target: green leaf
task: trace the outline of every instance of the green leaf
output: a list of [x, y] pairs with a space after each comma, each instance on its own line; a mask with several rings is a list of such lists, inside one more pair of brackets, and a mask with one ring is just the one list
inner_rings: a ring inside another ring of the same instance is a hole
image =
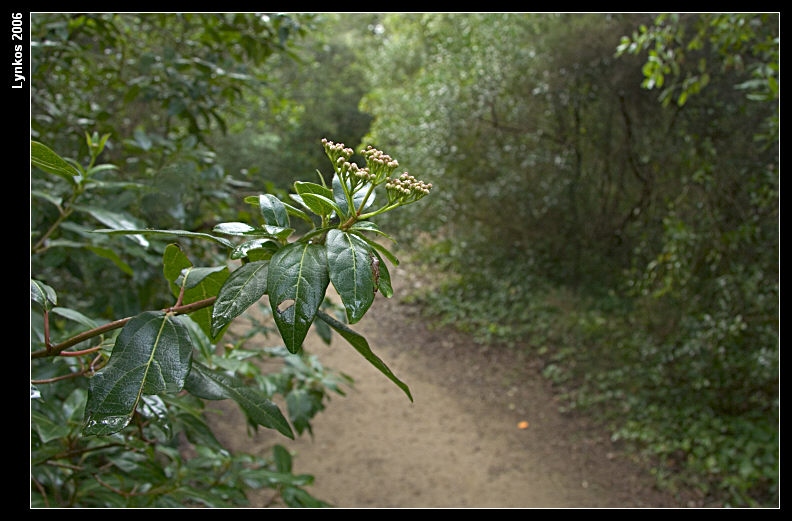
[[119, 168], [115, 165], [111, 164], [101, 164], [90, 168], [86, 173], [86, 176], [90, 176], [102, 171], [111, 170], [116, 170]]
[[[225, 282], [230, 275], [227, 267], [198, 268], [194, 267], [185, 269], [181, 279], [177, 279], [177, 284], [182, 283], [185, 289], [183, 295], [182, 301], [184, 305], [216, 297]], [[212, 307], [205, 307], [189, 314], [190, 318], [197, 323], [204, 333], [214, 342], [218, 342], [224, 333], [223, 329], [216, 332], [212, 330]]]
[[213, 433], [202, 417], [185, 412], [186, 413], [179, 413], [174, 416], [174, 420], [181, 423], [184, 427], [184, 432], [188, 440], [192, 443], [205, 445], [219, 451], [225, 450]]
[[39, 435], [42, 443], [46, 443], [55, 439], [64, 438], [69, 434], [70, 430], [69, 426], [63, 423], [55, 421], [44, 414], [36, 410], [31, 410], [30, 414], [31, 418], [31, 425]]
[[121, 258], [117, 253], [110, 249], [91, 245], [84, 245], [85, 248], [90, 251], [99, 256], [109, 260], [115, 264], [121, 270], [128, 275], [133, 276], [134, 272], [130, 266], [125, 262]]
[[[135, 275], [132, 269], [127, 263], [122, 260], [120, 256], [111, 249], [97, 246], [87, 243], [83, 243], [75, 241], [59, 239], [54, 239], [47, 244], [49, 248], [63, 247], [68, 248], [78, 248], [85, 249], [101, 257], [109, 260], [115, 264], [120, 269], [130, 276]], [[71, 223], [64, 223], [64, 227], [69, 225]]]
[[295, 230], [291, 228], [269, 225], [265, 224], [263, 227], [266, 233], [273, 237], [283, 241], [285, 241]]
[[275, 196], [271, 194], [261, 194], [259, 197], [259, 208], [263, 217], [268, 225], [286, 228], [290, 226], [287, 210], [283, 203]]
[[274, 254], [270, 261], [267, 284], [270, 304], [275, 322], [287, 348], [292, 353], [298, 352], [313, 320], [316, 312], [324, 297], [329, 281], [324, 245], [295, 242], [284, 247]]
[[376, 224], [370, 221], [363, 220], [355, 222], [349, 229], [351, 231], [361, 232], [366, 231], [370, 231], [378, 234], [386, 238], [395, 243], [397, 241], [386, 233], [381, 231]]
[[329, 215], [334, 211], [340, 215], [341, 211], [337, 204], [332, 200], [333, 196], [332, 190], [316, 183], [302, 182], [299, 181], [294, 184], [297, 195], [292, 197], [318, 215], [324, 216]]
[[323, 508], [330, 507], [331, 505], [310, 495], [308, 492], [300, 488], [292, 486], [286, 486], [281, 493], [281, 496], [286, 504], [291, 508]]
[[296, 193], [300, 195], [307, 193], [319, 194], [327, 198], [332, 198], [333, 196], [332, 190], [324, 186], [320, 185], [316, 183], [296, 181], [294, 185]]
[[[309, 223], [314, 224], [309, 215], [297, 208], [285, 202], [281, 201], [281, 203], [289, 215], [293, 215], [308, 222]], [[254, 205], [260, 209], [260, 198], [263, 196], [249, 196], [244, 198], [244, 202]]]
[[61, 197], [57, 197], [51, 194], [50, 194], [36, 190], [30, 190], [30, 194], [32, 197], [36, 197], [44, 200], [59, 208], [63, 201]]
[[[184, 287], [185, 291], [196, 288], [213, 275], [219, 273], [228, 271], [227, 266], [217, 266], [213, 267], [192, 267], [184, 269], [176, 281], [176, 284]], [[208, 290], [199, 295], [199, 300], [216, 296], [216, 292]], [[224, 279], [229, 275], [226, 273]]]
[[287, 203], [283, 202], [282, 203], [286, 210], [289, 215], [293, 215], [301, 219], [306, 221], [311, 224], [313, 224], [313, 222], [309, 215], [297, 208]]
[[31, 163], [35, 166], [48, 173], [60, 176], [73, 184], [76, 184], [76, 178], [80, 178], [80, 173], [71, 165], [56, 153], [46, 146], [41, 143], [35, 141], [31, 141]]
[[321, 402], [322, 398], [320, 394], [303, 388], [295, 388], [288, 392], [286, 396], [286, 401], [289, 417], [296, 431], [301, 435], [306, 429], [310, 434], [312, 432], [310, 421], [318, 412], [324, 408]]
[[212, 311], [211, 334], [216, 335], [219, 331], [261, 298], [267, 291], [267, 278], [269, 261], [264, 260], [245, 264], [233, 272], [226, 280], [219, 292]]
[[281, 445], [277, 444], [273, 447], [273, 458], [275, 462], [277, 472], [284, 473], [291, 473], [292, 469], [292, 457], [286, 448]]
[[256, 228], [245, 223], [237, 222], [226, 222], [217, 224], [212, 230], [213, 232], [236, 236], [255, 235], [260, 235], [264, 234], [263, 230]]
[[[351, 213], [349, 210], [349, 205], [345, 195], [344, 189], [342, 185], [342, 182], [337, 174], [334, 174], [332, 181], [332, 188], [335, 201], [340, 208], [339, 216], [347, 216]], [[347, 190], [349, 190], [351, 186], [347, 185]]]
[[169, 283], [173, 296], [178, 296], [180, 292], [180, 287], [176, 284], [176, 280], [180, 277], [183, 270], [193, 266], [192, 262], [188, 258], [177, 244], [170, 244], [165, 249], [163, 256], [163, 272], [166, 279]]
[[181, 230], [170, 230], [142, 229], [102, 229], [94, 230], [94, 233], [103, 233], [112, 235], [119, 234], [133, 234], [163, 236], [178, 236], [182, 237], [206, 239], [221, 245], [230, 249], [235, 245], [226, 239], [213, 236], [208, 234]]
[[322, 216], [326, 216], [336, 212], [339, 216], [343, 213], [342, 209], [332, 200], [320, 194], [309, 193], [305, 193], [295, 197], [299, 197], [305, 206], [318, 215]]
[[55, 314], [78, 323], [90, 329], [98, 327], [98, 324], [94, 320], [75, 310], [68, 308], [56, 307], [51, 310], [53, 314]]
[[[103, 224], [115, 230], [128, 230], [131, 228], [138, 228], [138, 222], [130, 216], [118, 212], [114, 212], [100, 208], [74, 205], [74, 208], [79, 211], [87, 213]], [[133, 234], [131, 238], [143, 247], [148, 247], [149, 243], [141, 234]]]
[[[270, 238], [256, 238], [244, 242], [235, 247], [232, 251], [229, 257], [234, 260], [248, 257], [252, 260], [261, 260], [270, 258], [272, 254], [280, 248], [279, 244]], [[255, 256], [257, 258], [251, 258]]]
[[42, 306], [45, 311], [48, 311], [57, 304], [57, 296], [53, 288], [37, 280], [31, 279], [31, 300]]
[[399, 261], [397, 257], [386, 248], [380, 244], [363, 235], [359, 230], [350, 228], [350, 232], [355, 234], [358, 237], [362, 239], [370, 246], [384, 255], [394, 266], [399, 266]]
[[125, 325], [117, 339], [108, 364], [90, 380], [89, 396], [86, 405], [83, 433], [87, 435], [105, 435], [120, 431], [128, 424], [143, 394], [176, 393], [182, 389], [190, 367], [193, 348], [188, 331], [178, 318], [159, 311], [149, 311], [136, 316]]
[[362, 356], [406, 393], [412, 403], [413, 399], [408, 386], [395, 376], [382, 360], [372, 352], [365, 338], [348, 327], [344, 324], [336, 320], [322, 311], [317, 311], [316, 316], [334, 329], [358, 351]]
[[258, 425], [274, 429], [291, 439], [294, 439], [294, 435], [288, 422], [277, 406], [273, 403], [257, 389], [246, 385], [241, 380], [220, 372], [214, 371], [199, 363], [193, 362], [191, 371], [187, 379], [185, 388], [192, 394], [202, 399], [215, 400], [232, 399], [241, 407], [251, 421]]
[[331, 229], [328, 233], [325, 243], [329, 276], [344, 305], [349, 323], [353, 324], [359, 321], [374, 301], [374, 276], [372, 271], [370, 249], [365, 242], [356, 236], [337, 229]]

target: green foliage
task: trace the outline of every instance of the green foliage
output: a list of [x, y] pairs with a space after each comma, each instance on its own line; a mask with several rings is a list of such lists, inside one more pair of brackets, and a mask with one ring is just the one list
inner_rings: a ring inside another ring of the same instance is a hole
[[[491, 14], [395, 14], [384, 17], [379, 46], [370, 50], [369, 63], [377, 75], [362, 104], [374, 117], [370, 136], [398, 152], [402, 145], [431, 172], [433, 184], [444, 188], [431, 205], [398, 214], [399, 239], [424, 241], [433, 273], [454, 273], [454, 277], [432, 277], [439, 284], [420, 296], [444, 323], [454, 323], [481, 341], [529, 346], [547, 362], [546, 373], [565, 394], [568, 404], [605, 418], [615, 434], [650, 456], [664, 485], [699, 488], [711, 501], [734, 505], [772, 505], [778, 502], [778, 433], [778, 18], [770, 14], [661, 15]], [[431, 236], [422, 235], [416, 224], [430, 225]], [[661, 90], [661, 104], [651, 90]]]
[[[291, 191], [295, 179], [294, 172], [312, 172], [323, 169], [326, 161], [323, 151], [315, 146], [316, 135], [331, 135], [346, 143], [360, 143], [369, 128], [371, 117], [357, 107], [372, 78], [372, 73], [356, 56], [375, 38], [372, 29], [379, 14], [320, 13], [299, 21], [309, 28], [308, 35], [300, 40], [300, 46], [293, 46], [288, 54], [274, 53], [269, 61], [267, 90], [243, 94], [243, 102], [234, 107], [237, 111], [227, 116], [228, 134], [213, 134], [209, 141], [222, 157], [227, 171], [257, 186], [268, 186], [267, 190], [274, 194], [274, 189]], [[330, 184], [331, 177], [323, 179]]]
[[[124, 248], [92, 232], [98, 220], [107, 228], [142, 228], [144, 222], [157, 222], [161, 228], [205, 232], [208, 223], [235, 215], [240, 207], [238, 193], [247, 179], [231, 176], [209, 142], [215, 134], [226, 132], [237, 105], [244, 97], [270, 92], [274, 85], [268, 73], [270, 64], [289, 51], [304, 33], [311, 16], [235, 14], [35, 13], [31, 15], [31, 132], [34, 140], [73, 155], [65, 160], [78, 174], [62, 169], [62, 176], [44, 176], [38, 167], [31, 172], [31, 188], [35, 198], [31, 213], [31, 229], [40, 235], [34, 235], [34, 253], [47, 251], [49, 255], [33, 255], [33, 271], [58, 285], [64, 299], [76, 299], [72, 304], [99, 310], [106, 317], [129, 315], [160, 304], [156, 287], [160, 273], [160, 257], [150, 252], [164, 247], [155, 236], [128, 236]], [[119, 274], [133, 290], [111, 293], [102, 290], [117, 282]], [[194, 252], [197, 258], [211, 254], [211, 248]], [[101, 152], [106, 164], [93, 164]], [[84, 174], [78, 165], [90, 164]], [[68, 217], [65, 227], [56, 224]]]
[[[382, 153], [370, 148], [364, 169], [350, 162], [351, 149], [322, 140], [333, 167], [336, 190], [323, 192], [328, 206], [303, 203], [304, 212], [267, 193], [249, 199], [260, 211], [262, 223], [222, 222], [210, 234], [140, 227], [95, 230], [100, 237], [167, 237], [206, 242], [224, 250], [226, 261], [216, 266], [196, 267], [177, 243], [164, 247], [161, 273], [175, 302], [168, 307], [103, 324], [72, 309], [58, 307], [58, 293], [47, 283], [31, 278], [32, 325], [32, 379], [31, 383], [34, 505], [65, 506], [225, 506], [245, 504], [244, 490], [264, 486], [276, 489], [281, 499], [289, 506], [327, 506], [301, 489], [313, 478], [291, 474], [290, 456], [276, 444], [273, 459], [229, 454], [216, 440], [206, 422], [204, 401], [231, 400], [237, 404], [251, 426], [272, 429], [291, 439], [311, 429], [310, 421], [323, 407], [329, 391], [342, 392], [339, 384], [350, 380], [327, 375], [319, 363], [301, 350], [311, 325], [327, 343], [332, 329], [412, 399], [409, 389], [372, 351], [364, 338], [320, 308], [331, 309], [324, 296], [331, 281], [338, 290], [350, 322], [358, 321], [371, 305], [377, 288], [391, 296], [389, 276], [373, 246], [395, 259], [387, 249], [364, 235], [381, 231], [368, 219], [420, 199], [430, 191], [415, 181], [372, 211], [375, 188], [392, 183], [388, 177], [397, 163], [382, 169]], [[259, 327], [221, 355], [214, 349], [232, 323], [267, 294], [275, 328]], [[86, 184], [92, 169], [73, 168], [49, 147], [33, 146], [32, 163], [54, 177], [83, 173], [73, 186]], [[257, 332], [277, 332], [286, 346], [267, 350], [243, 348], [244, 341]], [[282, 357], [285, 369], [280, 374], [264, 374], [252, 360], [263, 357]], [[291, 242], [290, 214], [311, 221], [314, 229]], [[77, 323], [78, 329], [56, 327], [55, 315]], [[285, 399], [289, 419], [272, 400], [277, 393]], [[181, 432], [198, 456], [188, 458]], [[57, 328], [66, 338], [58, 343], [53, 338]], [[300, 198], [317, 194], [315, 189], [300, 192]], [[56, 224], [65, 226], [67, 214]], [[81, 356], [94, 357], [87, 365]], [[88, 348], [97, 336], [100, 344]]]

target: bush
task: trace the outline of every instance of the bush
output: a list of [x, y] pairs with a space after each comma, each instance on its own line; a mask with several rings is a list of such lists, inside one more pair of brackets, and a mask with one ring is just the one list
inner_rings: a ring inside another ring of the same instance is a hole
[[[226, 222], [217, 224], [210, 233], [128, 226], [130, 220], [97, 219], [111, 228], [92, 231], [78, 247], [95, 248], [88, 236], [106, 239], [104, 254], [126, 271], [123, 255], [110, 249], [114, 237], [130, 238], [142, 245], [163, 237], [184, 242], [205, 241], [216, 264], [197, 267], [179, 244], [166, 244], [161, 254], [162, 286], [172, 305], [111, 321], [88, 316], [76, 308], [59, 306], [59, 295], [46, 279], [31, 278], [31, 486], [33, 506], [125, 507], [232, 506], [246, 504], [245, 490], [263, 487], [273, 488], [282, 502], [290, 506], [327, 506], [303, 490], [313, 478], [291, 473], [291, 455], [276, 443], [269, 458], [229, 453], [216, 439], [206, 421], [206, 401], [231, 400], [238, 405], [252, 428], [265, 427], [290, 438], [311, 430], [310, 421], [323, 407], [331, 392], [343, 394], [342, 384], [350, 382], [329, 372], [302, 350], [302, 343], [312, 326], [327, 343], [333, 330], [412, 399], [409, 388], [371, 350], [366, 340], [345, 324], [359, 321], [371, 305], [376, 291], [392, 297], [389, 272], [383, 257], [397, 264], [394, 254], [367, 234], [385, 235], [370, 218], [424, 198], [430, 188], [407, 174], [389, 179], [399, 163], [371, 146], [362, 153], [368, 162], [364, 169], [348, 162], [352, 149], [324, 140], [324, 148], [334, 171], [332, 187], [297, 181], [291, 204], [267, 193], [245, 199], [261, 214], [260, 223]], [[105, 184], [95, 174], [114, 170], [108, 165], [94, 165], [107, 140], [86, 136], [92, 155], [89, 166], [66, 160], [42, 143], [32, 143], [32, 164], [70, 196], [41, 192], [41, 199], [57, 208], [59, 216], [39, 237], [34, 254], [44, 256], [83, 199]], [[240, 335], [228, 333], [229, 326], [266, 295], [270, 305], [264, 310], [275, 325], [252, 318], [252, 327]], [[285, 345], [269, 348], [249, 347], [248, 340], [260, 333], [277, 333]], [[292, 240], [291, 216], [310, 223], [311, 231]], [[256, 361], [275, 358], [282, 361], [280, 373], [264, 373]], [[341, 307], [325, 301], [325, 293], [331, 281], [341, 298]], [[288, 420], [274, 401], [276, 395], [286, 404]], [[215, 347], [229, 337], [222, 352]]]

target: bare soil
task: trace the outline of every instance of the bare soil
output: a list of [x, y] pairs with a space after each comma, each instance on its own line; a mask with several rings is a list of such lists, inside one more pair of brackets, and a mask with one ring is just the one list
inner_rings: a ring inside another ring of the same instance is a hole
[[[313, 439], [307, 432], [293, 442], [263, 428], [251, 437], [246, 430], [243, 416], [232, 405], [226, 408], [224, 415], [213, 422], [219, 439], [230, 449], [270, 455], [272, 443], [280, 443], [294, 453], [295, 473], [313, 474], [316, 482], [306, 490], [336, 507], [351, 508], [661, 508], [695, 506], [687, 500], [679, 500], [655, 487], [652, 475], [611, 443], [606, 433], [582, 416], [560, 412], [551, 388], [541, 376], [539, 362], [516, 350], [480, 346], [456, 330], [428, 328], [414, 307], [399, 299], [410, 289], [404, 271], [397, 269], [391, 271], [396, 295], [388, 300], [379, 295], [364, 319], [352, 327], [366, 337], [373, 350], [411, 390], [414, 402], [337, 335], [329, 347], [312, 334], [304, 347], [328, 368], [350, 375], [356, 381], [345, 397], [335, 395], [313, 422]], [[251, 507], [269, 506], [273, 493], [264, 490], [251, 494]]]

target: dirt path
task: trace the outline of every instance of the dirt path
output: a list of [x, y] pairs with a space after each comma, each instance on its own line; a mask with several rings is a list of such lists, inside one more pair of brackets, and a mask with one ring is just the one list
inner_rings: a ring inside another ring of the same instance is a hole
[[[240, 413], [230, 410], [217, 437], [230, 448], [268, 454], [270, 443], [281, 443], [295, 453], [295, 472], [315, 475], [315, 484], [307, 489], [311, 494], [340, 508], [403, 508], [682, 507], [673, 498], [654, 489], [652, 477], [625, 458], [602, 433], [579, 418], [561, 414], [537, 367], [514, 351], [482, 348], [454, 331], [427, 330], [413, 308], [398, 299], [404, 292], [404, 273], [397, 269], [392, 275], [397, 286], [394, 299], [378, 297], [365, 318], [353, 328], [365, 336], [374, 351], [411, 389], [415, 402], [411, 404], [405, 394], [336, 335], [330, 348], [314, 337], [305, 345], [309, 352], [317, 354], [325, 366], [352, 376], [356, 381], [345, 397], [335, 396], [313, 422], [314, 438], [307, 434], [292, 442], [263, 429], [252, 438], [248, 437]], [[250, 498], [254, 507], [266, 504], [272, 494], [265, 491]], [[528, 422], [527, 428], [518, 429], [519, 422]]]

